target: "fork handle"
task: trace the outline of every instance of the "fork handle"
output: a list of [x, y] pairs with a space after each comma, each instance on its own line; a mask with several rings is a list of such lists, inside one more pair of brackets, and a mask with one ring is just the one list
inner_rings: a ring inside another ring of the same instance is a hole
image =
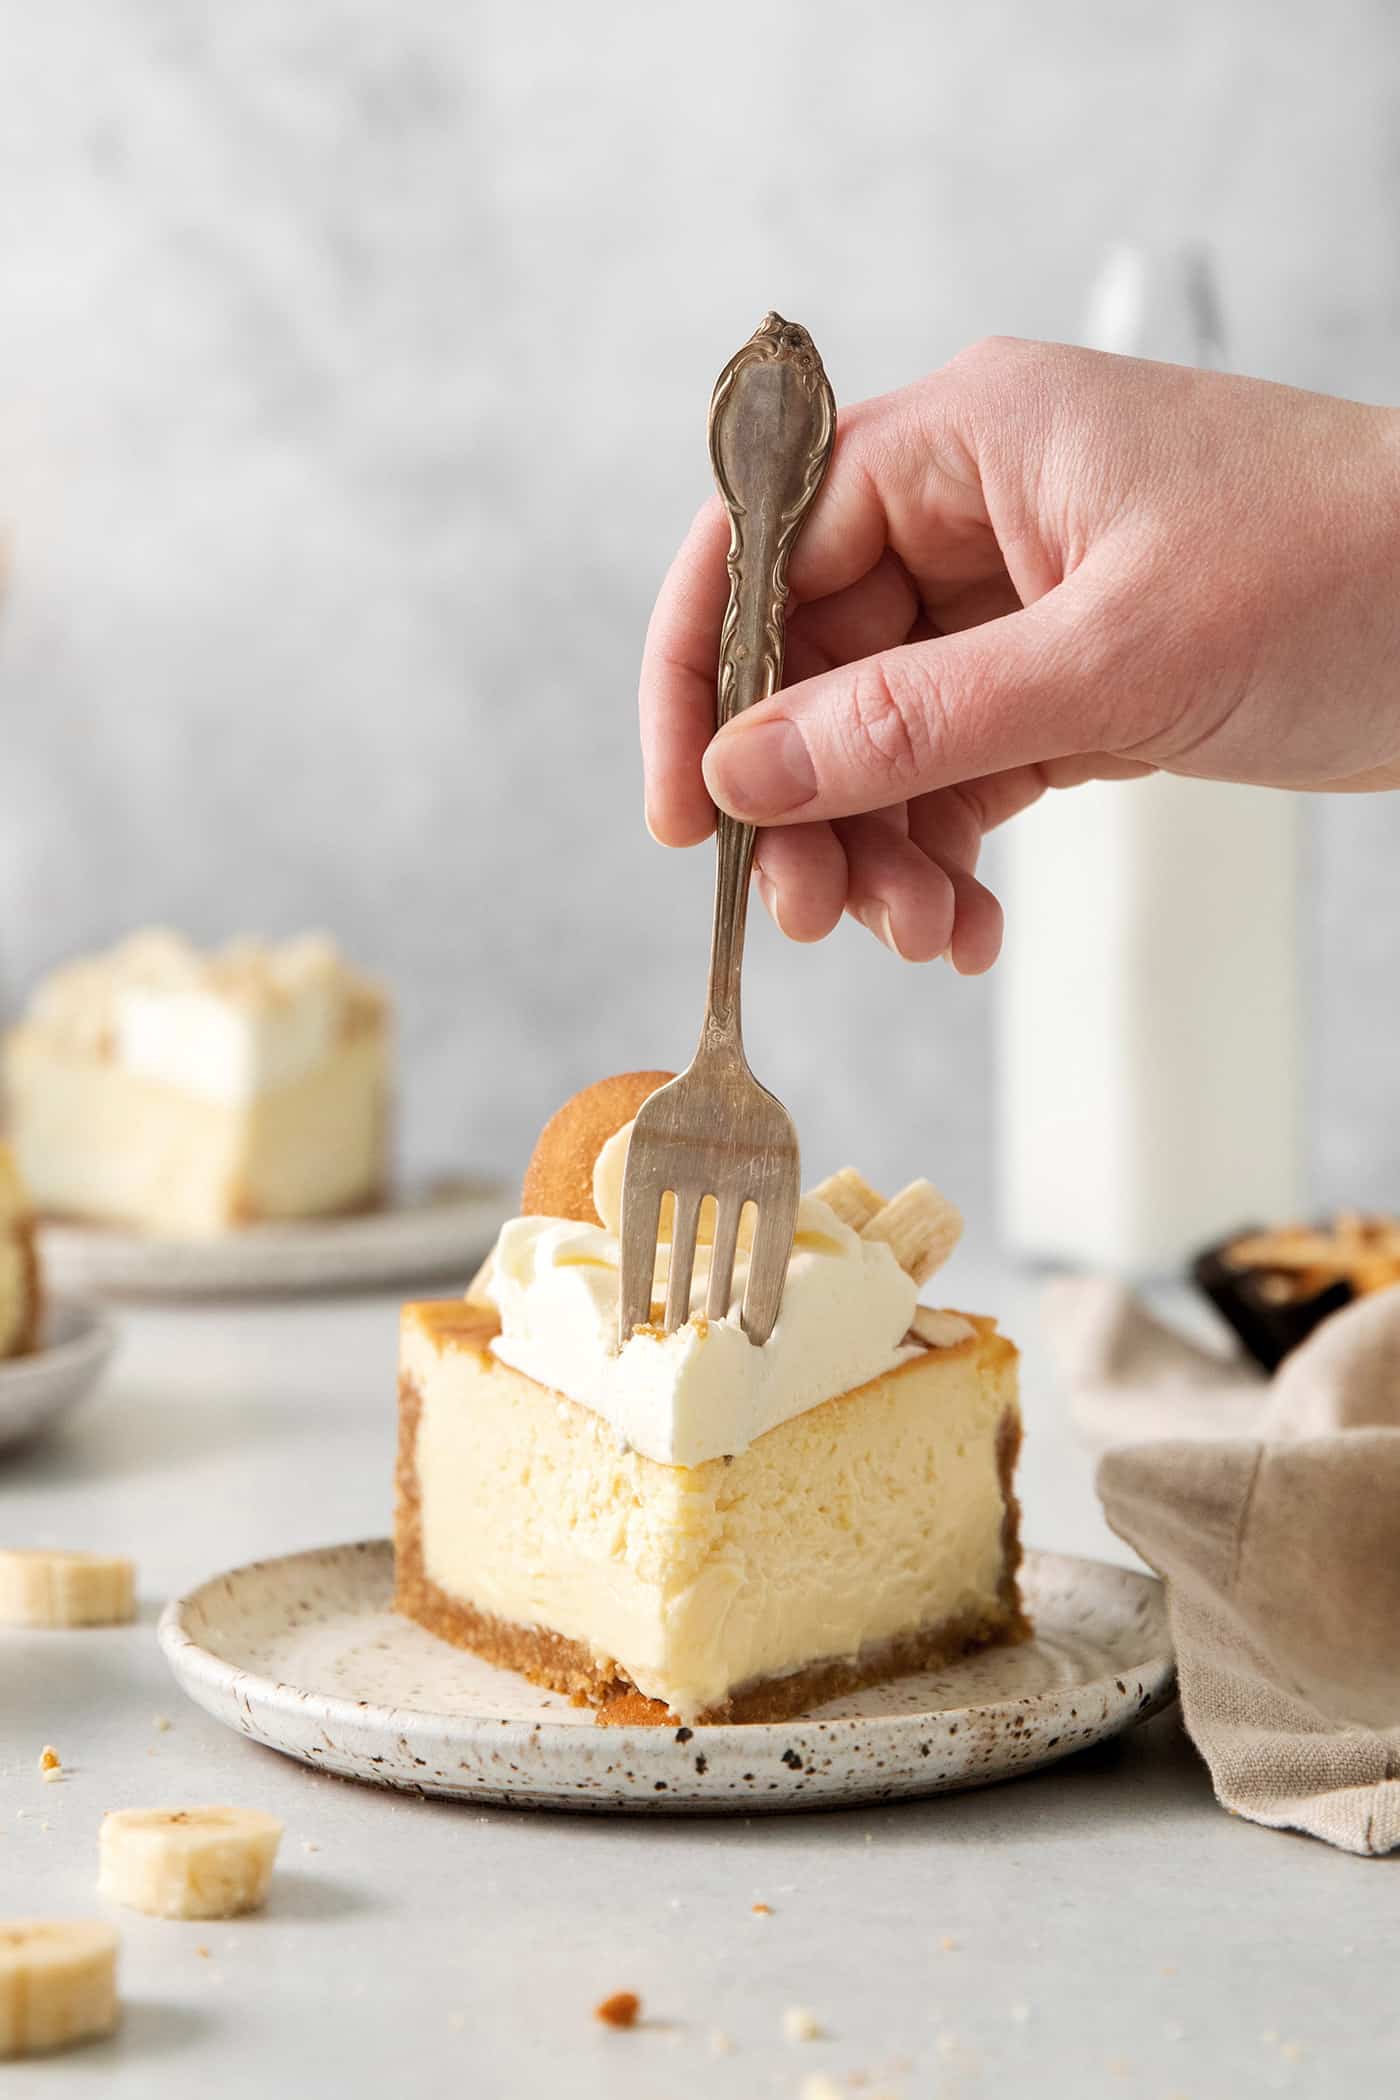
[[[825, 475], [835, 433], [835, 402], [818, 353], [807, 330], [771, 311], [745, 345], [728, 363], [716, 384], [709, 411], [709, 444], [715, 479], [730, 519], [730, 595], [720, 639], [716, 727], [782, 687], [789, 552]], [[700, 1047], [741, 1049], [740, 980], [755, 827], [718, 814], [716, 882], [706, 1014]]]

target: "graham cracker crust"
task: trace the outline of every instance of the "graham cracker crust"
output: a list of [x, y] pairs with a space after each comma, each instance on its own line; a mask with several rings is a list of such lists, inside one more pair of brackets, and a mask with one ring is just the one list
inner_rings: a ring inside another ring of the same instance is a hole
[[[679, 1719], [664, 1704], [641, 1693], [616, 1661], [599, 1662], [584, 1644], [544, 1629], [509, 1622], [450, 1597], [424, 1571], [416, 1447], [422, 1397], [413, 1379], [403, 1376], [399, 1388], [399, 1435], [396, 1471], [394, 1608], [438, 1637], [594, 1709], [597, 1726], [677, 1725]], [[1021, 1558], [1019, 1502], [1012, 1491], [1012, 1477], [1021, 1441], [1021, 1425], [1014, 1407], [1003, 1414], [997, 1440], [997, 1459], [1005, 1505], [1002, 1527], [1003, 1559], [998, 1611], [964, 1614], [869, 1647], [853, 1657], [828, 1659], [781, 1677], [756, 1680], [700, 1715], [695, 1725], [784, 1721], [846, 1693], [912, 1672], [943, 1666], [980, 1647], [1020, 1642], [1031, 1634], [1016, 1582]], [[442, 1310], [440, 1327], [468, 1344], [495, 1325], [492, 1318], [458, 1303]]]
[[31, 1217], [24, 1217], [16, 1222], [14, 1233], [21, 1259], [25, 1310], [23, 1320], [9, 1354], [12, 1358], [32, 1353], [38, 1348], [44, 1305], [42, 1273], [38, 1256], [35, 1220]]

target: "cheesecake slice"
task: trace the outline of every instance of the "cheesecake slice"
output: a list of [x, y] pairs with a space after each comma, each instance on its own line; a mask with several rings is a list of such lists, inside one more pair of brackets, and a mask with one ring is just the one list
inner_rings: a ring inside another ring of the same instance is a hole
[[40, 1213], [124, 1225], [176, 1236], [207, 1236], [262, 1220], [303, 1218], [369, 1208], [385, 1188], [391, 1015], [382, 989], [344, 964], [332, 943], [318, 935], [271, 945], [244, 940], [207, 955], [174, 934], [148, 932], [105, 955], [73, 964], [49, 977], [3, 1046], [8, 1133]]
[[[403, 1310], [396, 1524], [396, 1607], [437, 1635], [600, 1709], [600, 1719], [694, 1723], [785, 1718], [849, 1689], [1024, 1635], [1013, 1473], [1020, 1439], [1015, 1350], [990, 1320], [918, 1307], [919, 1272], [949, 1247], [951, 1209], [922, 1183], [887, 1205], [849, 1170], [803, 1201], [781, 1316], [769, 1343], [755, 1350], [734, 1313], [716, 1322], [697, 1312], [676, 1335], [641, 1327], [618, 1350], [616, 1206], [626, 1127], [607, 1137], [597, 1154], [591, 1216], [525, 1215], [504, 1227], [486, 1277], [465, 1299], [409, 1305]], [[538, 1152], [526, 1188], [582, 1205], [577, 1161], [542, 1191]], [[600, 1137], [593, 1112], [572, 1119]]]
[[41, 1308], [41, 1291], [31, 1202], [10, 1148], [0, 1142], [0, 1359], [26, 1354], [37, 1346]]

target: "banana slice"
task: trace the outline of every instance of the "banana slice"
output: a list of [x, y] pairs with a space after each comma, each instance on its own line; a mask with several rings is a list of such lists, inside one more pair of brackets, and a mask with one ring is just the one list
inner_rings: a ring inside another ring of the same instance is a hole
[[885, 1204], [861, 1230], [862, 1238], [886, 1242], [902, 1268], [921, 1285], [947, 1260], [961, 1236], [964, 1221], [956, 1207], [925, 1179], [914, 1182]]
[[58, 1628], [130, 1622], [135, 1614], [135, 1566], [129, 1559], [78, 1552], [10, 1549], [0, 1551], [0, 1624]]
[[853, 1168], [847, 1167], [828, 1177], [809, 1192], [812, 1198], [825, 1204], [853, 1231], [860, 1233], [885, 1205], [885, 1199]]
[[0, 1921], [0, 2060], [32, 2055], [111, 2033], [117, 2022], [116, 1963], [119, 1943], [116, 1931], [103, 1921]]
[[[633, 1125], [631, 1120], [610, 1136], [600, 1150], [595, 1163], [592, 1188], [594, 1206], [605, 1228], [615, 1235], [620, 1232], [623, 1174]], [[713, 1244], [717, 1206], [708, 1198], [701, 1208], [697, 1233], [697, 1244], [703, 1246]], [[670, 1245], [674, 1235], [674, 1198], [667, 1194], [661, 1204], [657, 1235], [659, 1245]], [[754, 1211], [747, 1205], [742, 1212], [736, 1245], [740, 1251], [747, 1251], [752, 1245]]]
[[978, 1331], [971, 1321], [953, 1311], [924, 1307], [917, 1307], [906, 1339], [916, 1341], [930, 1348], [950, 1348], [975, 1337]]
[[265, 1899], [283, 1827], [278, 1819], [261, 1811], [215, 1806], [172, 1810], [115, 1810], [105, 1815], [99, 1835], [99, 1893], [130, 1908], [165, 1918], [227, 1918], [257, 1909]]

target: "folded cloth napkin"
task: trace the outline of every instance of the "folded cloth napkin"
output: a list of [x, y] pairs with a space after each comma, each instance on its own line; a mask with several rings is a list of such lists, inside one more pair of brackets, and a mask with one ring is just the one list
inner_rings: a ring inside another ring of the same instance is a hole
[[[1364, 1298], [1326, 1321], [1257, 1393], [1258, 1425], [1248, 1436], [1164, 1438], [1110, 1450], [1100, 1463], [1097, 1484], [1110, 1525], [1165, 1579], [1186, 1723], [1226, 1809], [1266, 1826], [1304, 1831], [1357, 1854], [1382, 1854], [1400, 1846], [1400, 1290], [1399, 1286]], [[1168, 1412], [1183, 1393], [1199, 1407], [1210, 1362], [1123, 1295], [1061, 1287], [1046, 1312], [1073, 1382], [1093, 1390], [1137, 1391]], [[1222, 1359], [1219, 1403], [1226, 1414], [1241, 1401], [1241, 1372]], [[1183, 1377], [1183, 1348], [1190, 1353], [1194, 1375]]]

